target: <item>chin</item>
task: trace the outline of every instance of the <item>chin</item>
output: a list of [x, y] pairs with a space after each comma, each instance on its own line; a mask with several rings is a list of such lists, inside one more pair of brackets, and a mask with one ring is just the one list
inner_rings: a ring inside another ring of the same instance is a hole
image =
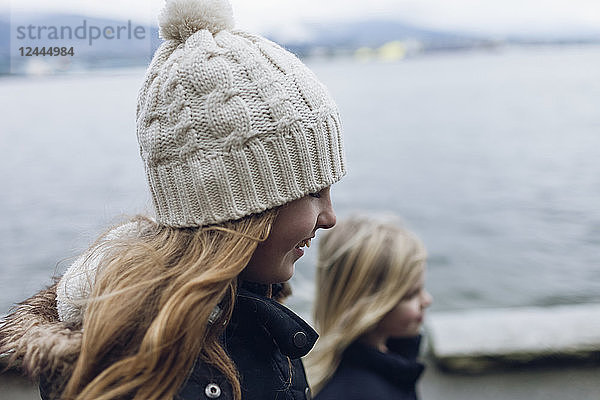
[[269, 276], [263, 276], [260, 283], [267, 284], [271, 284], [282, 283], [290, 280], [294, 273], [294, 267], [292, 264], [291, 268], [280, 269], [275, 273]]
[[287, 271], [278, 278], [281, 278], [276, 281], [278, 282], [271, 282], [274, 283], [282, 283], [287, 281], [291, 279], [294, 273], [294, 265], [292, 265], [291, 268], [285, 270]]
[[421, 327], [419, 324], [419, 326], [412, 329], [408, 329], [406, 330], [400, 335], [397, 337], [403, 337], [407, 338], [416, 336], [420, 335], [421, 331]]

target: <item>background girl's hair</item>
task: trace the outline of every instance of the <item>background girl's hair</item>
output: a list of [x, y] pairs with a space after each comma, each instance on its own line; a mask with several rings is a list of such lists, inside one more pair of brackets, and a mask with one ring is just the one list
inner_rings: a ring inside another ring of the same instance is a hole
[[425, 248], [419, 239], [403, 228], [395, 217], [378, 217], [355, 216], [340, 222], [320, 238], [317, 271], [317, 284], [314, 314], [315, 325], [320, 335], [316, 345], [307, 358], [307, 371], [314, 393], [320, 391], [336, 370], [346, 348], [358, 338], [373, 328], [406, 295], [408, 291], [418, 280], [423, 270], [426, 257]]
[[[277, 214], [276, 209], [217, 225], [195, 228], [173, 228], [160, 225], [146, 218], [137, 218], [141, 235], [123, 239], [113, 238], [96, 243], [94, 250], [108, 255], [102, 261], [91, 296], [84, 315], [81, 353], [61, 398], [72, 399], [101, 399], [128, 398], [148, 400], [173, 398], [185, 380], [195, 361], [199, 357], [222, 372], [231, 384], [235, 399], [241, 399], [240, 383], [236, 368], [220, 343], [220, 336], [232, 312], [238, 276], [247, 264], [259, 242], [266, 239]], [[217, 321], [209, 325], [208, 318], [217, 304], [223, 309]]]

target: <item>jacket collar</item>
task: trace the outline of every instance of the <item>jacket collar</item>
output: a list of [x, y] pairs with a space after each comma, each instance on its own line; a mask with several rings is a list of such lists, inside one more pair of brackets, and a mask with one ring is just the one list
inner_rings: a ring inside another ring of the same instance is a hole
[[[383, 353], [359, 342], [355, 342], [348, 347], [343, 356], [342, 363], [351, 365], [355, 367], [372, 371], [383, 377], [394, 385], [402, 387], [413, 387], [424, 370], [424, 365], [415, 360], [396, 353]], [[419, 341], [417, 339], [414, 343], [418, 352]], [[405, 348], [404, 350], [411, 353], [415, 352], [414, 348], [409, 351]]]
[[236, 325], [242, 326], [246, 329], [253, 330], [257, 328], [266, 330], [274, 340], [282, 354], [294, 359], [305, 356], [313, 347], [318, 337], [317, 333], [301, 318], [283, 305], [272, 299], [265, 296], [268, 291], [268, 285], [244, 284], [239, 289], [231, 321]]

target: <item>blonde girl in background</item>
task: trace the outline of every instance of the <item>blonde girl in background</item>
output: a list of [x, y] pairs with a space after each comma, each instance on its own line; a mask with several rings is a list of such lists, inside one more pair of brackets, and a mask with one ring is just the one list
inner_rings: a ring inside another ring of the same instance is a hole
[[73, 263], [58, 283], [20, 304], [0, 325], [0, 352], [35, 378], [39, 376], [42, 399], [120, 399], [303, 399], [311, 397], [301, 359], [312, 347], [318, 336], [306, 322], [272, 298], [272, 284], [288, 281], [294, 271], [294, 265], [318, 229], [331, 227], [336, 223], [329, 188], [346, 173], [339, 117], [336, 105], [325, 88], [305, 65], [289, 52], [262, 37], [234, 29], [231, 7], [226, 0], [168, 0], [158, 20], [163, 41], [148, 69], [138, 97], [137, 134], [155, 212], [153, 218], [137, 217], [105, 233]]
[[417, 361], [420, 341], [420, 332], [425, 310], [432, 303], [432, 298], [424, 287], [426, 252], [422, 243], [415, 235], [406, 230], [393, 218], [378, 218], [363, 216], [356, 216], [342, 221], [320, 238], [319, 246], [314, 321], [320, 336], [316, 345], [307, 358], [309, 381], [318, 400], [344, 399], [349, 400], [392, 399], [400, 400], [417, 398], [415, 385], [425, 367]]

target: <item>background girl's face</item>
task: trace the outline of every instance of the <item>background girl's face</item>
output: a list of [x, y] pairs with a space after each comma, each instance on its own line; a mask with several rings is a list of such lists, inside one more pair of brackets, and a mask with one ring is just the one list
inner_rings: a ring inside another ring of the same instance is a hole
[[433, 300], [431, 295], [424, 289], [424, 274], [422, 273], [418, 281], [411, 287], [407, 293], [389, 313], [385, 315], [378, 325], [376, 329], [381, 336], [388, 337], [410, 337], [418, 335], [422, 324], [426, 308], [430, 306]]
[[318, 192], [293, 201], [282, 206], [272, 227], [270, 235], [265, 242], [259, 244], [251, 259], [242, 274], [243, 279], [250, 281], [262, 283], [277, 283], [286, 281], [291, 278], [294, 272], [294, 264], [304, 253], [303, 247], [310, 243], [310, 239], [314, 237], [317, 229], [321, 228], [328, 229], [335, 225], [336, 217], [332, 206], [329, 187]]

